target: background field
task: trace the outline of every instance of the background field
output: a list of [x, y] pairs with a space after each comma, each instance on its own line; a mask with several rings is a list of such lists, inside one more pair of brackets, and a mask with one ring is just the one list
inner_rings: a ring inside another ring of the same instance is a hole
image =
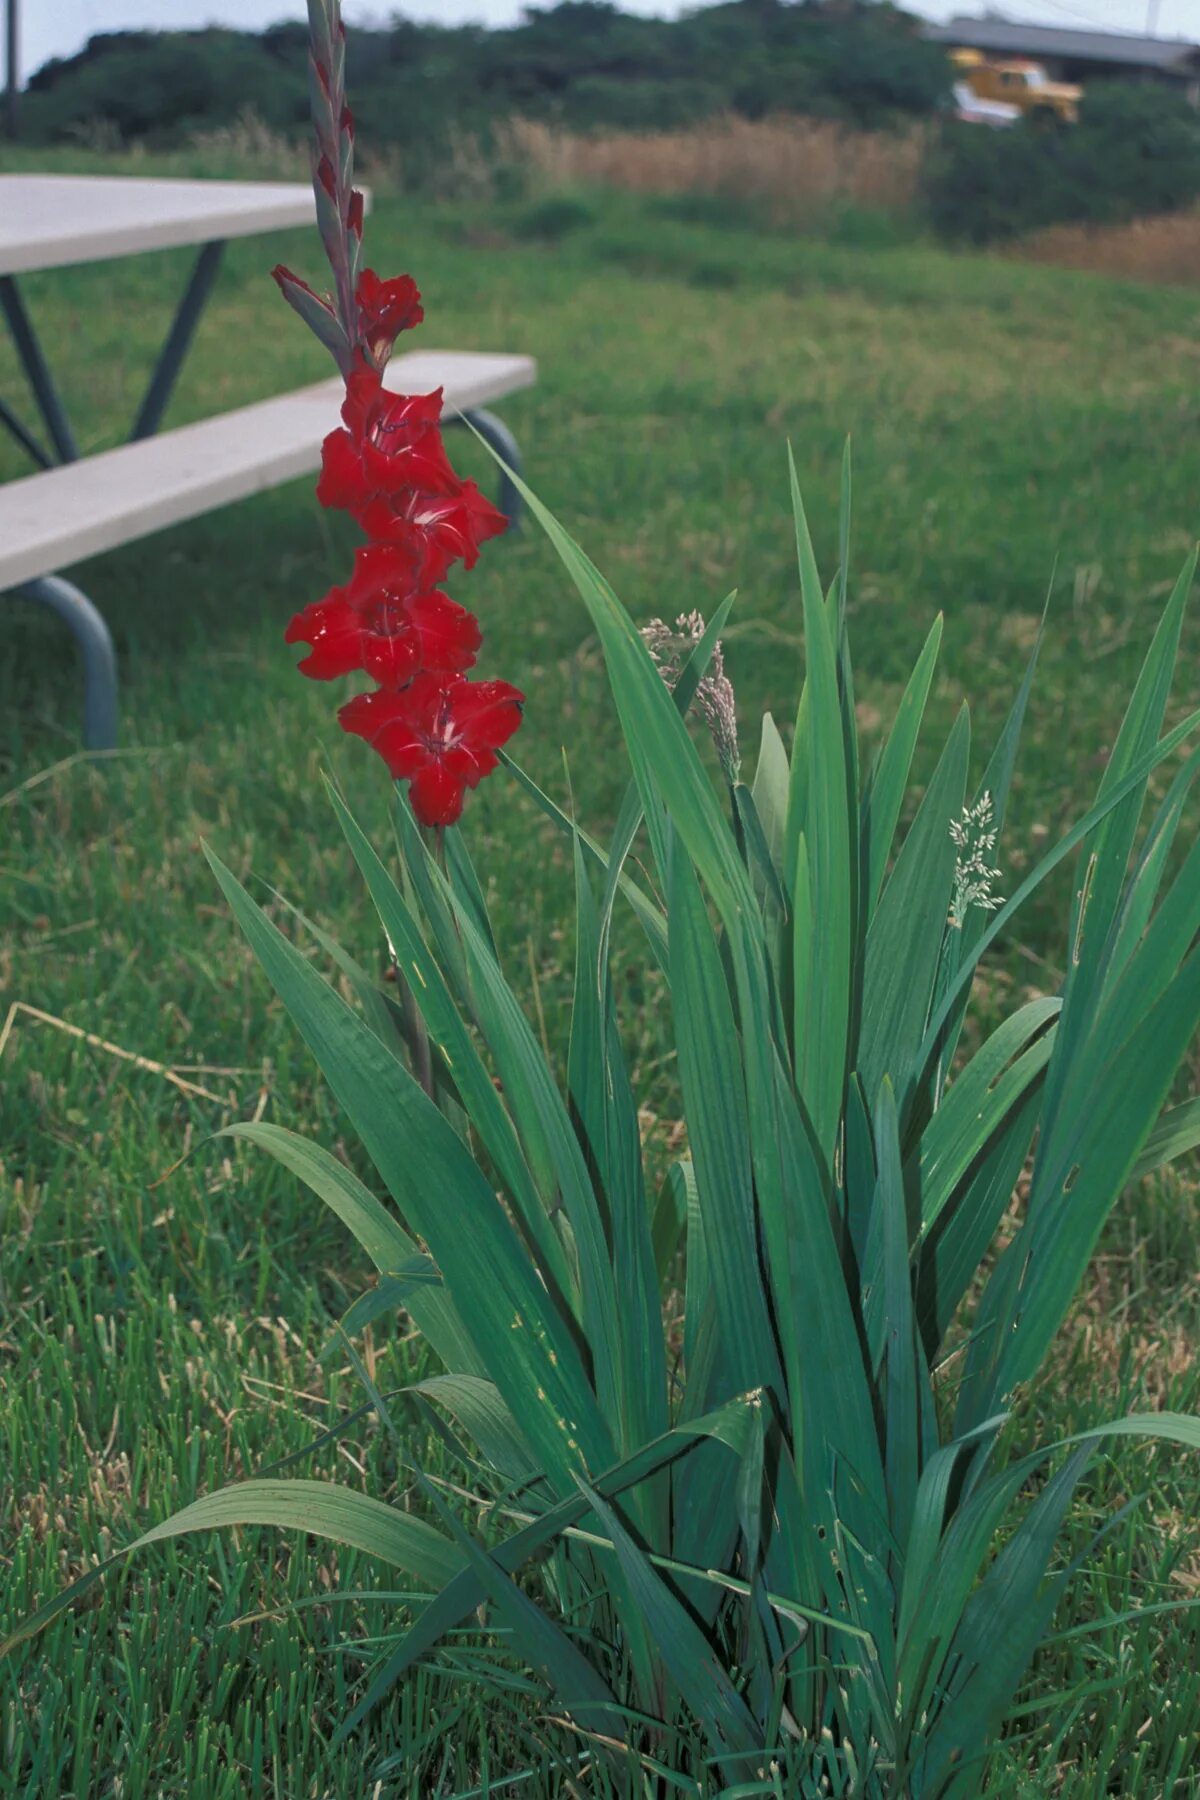
[[[121, 753], [100, 767], [76, 758], [80, 696], [70, 648], [52, 620], [5, 598], [0, 697], [1, 991], [179, 1071], [217, 1096], [204, 1100], [22, 1016], [0, 1061], [0, 1630], [82, 1564], [196, 1493], [297, 1450], [360, 1401], [351, 1371], [316, 1355], [368, 1273], [346, 1238], [281, 1174], [208, 1134], [253, 1110], [339, 1146], [341, 1122], [217, 899], [198, 843], [288, 895], [369, 962], [380, 946], [322, 800], [320, 770], [331, 768], [382, 842], [388, 797], [382, 768], [332, 721], [342, 689], [297, 680], [280, 635], [290, 613], [345, 573], [352, 539], [300, 483], [98, 561], [79, 575], [113, 622], [124, 681]], [[530, 478], [642, 618], [710, 605], [740, 588], [727, 656], [747, 732], [765, 704], [789, 721], [802, 668], [782, 447], [793, 440], [824, 568], [833, 569], [837, 467], [846, 431], [855, 457], [853, 625], [862, 725], [877, 740], [934, 611], [946, 612], [946, 640], [920, 776], [965, 692], [984, 747], [1007, 707], [1057, 563], [1051, 626], [1001, 862], [1010, 883], [1094, 789], [1143, 645], [1199, 524], [1200, 347], [1192, 295], [920, 247], [818, 242], [762, 229], [735, 203], [587, 195], [562, 204], [421, 206], [380, 193], [369, 233], [373, 263], [413, 269], [426, 293], [428, 342], [532, 351], [540, 385], [503, 409], [524, 443]], [[452, 1671], [423, 1669], [366, 1742], [326, 1760], [331, 1726], [396, 1617], [389, 1601], [334, 1596], [388, 1585], [359, 1559], [259, 1532], [154, 1552], [0, 1674], [0, 1795], [450, 1795], [570, 1747], [533, 1719], [514, 1675], [512, 1719], [479, 1716]], [[1195, 1791], [1186, 1772], [1200, 1721], [1187, 1677], [1200, 1646], [1188, 1611], [1110, 1625], [1128, 1606], [1200, 1593], [1197, 1474], [1177, 1453], [1103, 1460], [1079, 1507], [1077, 1534], [1136, 1493], [1145, 1501], [1089, 1562], [1061, 1628], [1097, 1621], [1044, 1656], [994, 1792], [1089, 1796]], [[1122, 1206], [1029, 1433], [1056, 1434], [1132, 1405], [1195, 1407], [1199, 1235], [1195, 1187], [1186, 1170]], [[565, 745], [579, 814], [599, 828], [612, 819], [625, 777], [596, 645], [547, 545], [530, 533], [493, 547], [462, 592], [485, 618], [487, 667], [529, 694], [518, 755], [561, 798]], [[28, 281], [87, 449], [118, 441], [187, 267], [174, 253]], [[559, 845], [502, 774], [471, 805], [470, 846], [492, 889], [501, 942], [553, 1049], [562, 1042], [573, 946], [562, 935], [570, 876]], [[320, 376], [323, 360], [265, 278], [279, 256], [311, 275], [316, 245], [303, 235], [234, 245], [170, 416], [177, 423]], [[669, 1127], [669, 1032], [635, 935], [625, 933], [619, 975], [649, 1133]], [[1062, 887], [990, 961], [980, 1018], [1056, 980]], [[367, 1418], [303, 1469], [403, 1495], [397, 1447]], [[451, 1475], [454, 1459], [411, 1405], [396, 1401], [407, 1457]], [[376, 1331], [366, 1356], [381, 1385], [399, 1387], [418, 1366], [401, 1333]], [[1050, 1685], [1078, 1694], [1052, 1741], [1035, 1706]], [[1195, 703], [1200, 630], [1192, 616], [1178, 701]], [[20, 385], [4, 345], [0, 388]], [[0, 480], [25, 472], [5, 445]]]

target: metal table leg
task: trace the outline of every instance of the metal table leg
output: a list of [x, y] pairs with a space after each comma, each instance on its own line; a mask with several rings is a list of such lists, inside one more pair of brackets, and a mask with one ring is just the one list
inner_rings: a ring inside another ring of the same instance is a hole
[[17, 414], [0, 397], [0, 421], [31, 458], [44, 469], [54, 466], [54, 460], [27, 428]]
[[[51, 458], [8, 405], [0, 400], [0, 421], [41, 467], [78, 460], [79, 451], [66, 411], [14, 276], [0, 276], [0, 302], [23, 368], [29, 380], [55, 453]], [[204, 245], [198, 254], [130, 432], [130, 441], [144, 439], [157, 431], [216, 277], [225, 243], [216, 239]]]
[[190, 279], [179, 304], [130, 434], [130, 441], [142, 440], [156, 432], [217, 274], [224, 246], [223, 241], [217, 240], [204, 245], [196, 259]]
[[447, 423], [463, 422], [471, 426], [501, 460], [500, 485], [498, 499], [499, 509], [508, 517], [512, 531], [520, 530], [523, 507], [522, 497], [509, 475], [509, 470], [518, 475], [523, 471], [519, 447], [512, 433], [502, 420], [486, 409], [473, 408], [465, 410]]
[[101, 751], [115, 747], [117, 732], [117, 664], [111, 636], [99, 610], [76, 586], [59, 576], [47, 576], [21, 584], [15, 591], [19, 596], [52, 609], [64, 621], [75, 637], [82, 652], [85, 680], [84, 737], [87, 748]]
[[59, 462], [65, 463], [77, 460], [78, 450], [71, 427], [40, 344], [14, 278], [4, 274], [0, 279], [0, 301], [21, 362], [29, 380]]

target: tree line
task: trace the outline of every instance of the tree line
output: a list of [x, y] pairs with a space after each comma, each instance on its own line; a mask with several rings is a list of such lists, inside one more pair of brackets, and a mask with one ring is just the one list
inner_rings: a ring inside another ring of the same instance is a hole
[[[418, 23], [398, 15], [383, 27], [353, 29], [348, 46], [349, 77], [362, 142], [402, 149], [416, 174], [454, 131], [486, 132], [489, 124], [517, 113], [584, 129], [655, 129], [687, 124], [727, 110], [751, 119], [789, 110], [874, 127], [931, 113], [948, 92], [945, 52], [920, 37], [919, 22], [885, 0], [728, 0], [670, 20], [630, 16], [606, 0], [564, 0], [560, 5], [528, 8], [517, 25], [500, 29]], [[252, 112], [274, 131], [299, 135], [307, 123], [306, 27], [300, 22], [275, 25], [257, 34], [216, 28], [195, 31], [115, 32], [94, 36], [77, 56], [48, 62], [30, 81], [24, 128], [35, 141], [65, 141], [99, 131], [108, 139], [168, 147]]]

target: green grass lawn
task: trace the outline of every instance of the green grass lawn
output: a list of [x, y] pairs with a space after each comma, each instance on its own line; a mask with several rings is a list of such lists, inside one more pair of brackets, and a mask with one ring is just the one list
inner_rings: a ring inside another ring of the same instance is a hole
[[[362, 1401], [352, 1370], [319, 1352], [368, 1272], [349, 1239], [273, 1166], [209, 1134], [254, 1111], [339, 1147], [343, 1124], [219, 900], [199, 847], [207, 837], [236, 872], [280, 889], [370, 963], [382, 949], [322, 794], [321, 770], [332, 770], [369, 828], [386, 829], [384, 769], [333, 721], [349, 687], [298, 680], [280, 636], [290, 613], [347, 573], [352, 531], [320, 512], [305, 481], [96, 561], [77, 572], [115, 631], [123, 680], [121, 754], [99, 767], [77, 757], [80, 691], [70, 643], [51, 617], [7, 599], [0, 687], [0, 992], [200, 1083], [213, 1098], [184, 1094], [157, 1075], [21, 1014], [0, 1063], [0, 1631], [90, 1561], [195, 1494], [296, 1452]], [[841, 440], [853, 434], [856, 510], [851, 591], [860, 714], [868, 736], [882, 731], [934, 612], [946, 613], [946, 638], [922, 770], [964, 693], [971, 697], [981, 758], [1012, 697], [1055, 568], [1051, 625], [1000, 861], [1011, 883], [1092, 794], [1143, 647], [1200, 522], [1200, 346], [1193, 295], [913, 247], [859, 249], [761, 233], [723, 212], [628, 200], [593, 201], [569, 235], [537, 238], [523, 205], [429, 208], [379, 192], [368, 236], [372, 263], [417, 274], [426, 298], [428, 343], [534, 352], [541, 380], [502, 409], [523, 443], [530, 480], [603, 568], [637, 618], [704, 609], [739, 587], [727, 658], [747, 727], [767, 704], [789, 721], [802, 667], [783, 443], [793, 441], [824, 570], [833, 572]], [[482, 1641], [466, 1633], [448, 1662], [421, 1669], [364, 1740], [327, 1756], [336, 1720], [402, 1615], [384, 1574], [352, 1555], [252, 1531], [153, 1551], [0, 1671], [0, 1796], [456, 1795], [545, 1757], [547, 1738], [513, 1673], [511, 1716], [482, 1712], [464, 1679]], [[1188, 1794], [1200, 1725], [1197, 1627], [1186, 1609], [1121, 1624], [1126, 1608], [1200, 1594], [1199, 1477], [1180, 1453], [1132, 1451], [1100, 1460], [1078, 1510], [1076, 1540], [1135, 1493], [1145, 1500], [1086, 1564], [989, 1793]], [[1028, 1428], [1051, 1437], [1134, 1405], [1197, 1407], [1200, 1217], [1188, 1170], [1126, 1200]], [[626, 778], [597, 646], [552, 551], [533, 531], [493, 547], [457, 591], [483, 615], [486, 672], [514, 679], [529, 696], [518, 756], [561, 799], [568, 779], [588, 824], [610, 823]], [[87, 451], [119, 441], [186, 273], [187, 252], [32, 277], [26, 285]], [[266, 279], [276, 259], [315, 273], [317, 241], [302, 234], [234, 244], [169, 415], [175, 424], [319, 377], [323, 357]], [[507, 955], [557, 1047], [570, 999], [569, 865], [560, 845], [503, 773], [472, 801], [467, 826]], [[990, 961], [981, 1010], [1054, 985], [1063, 950], [1064, 883]], [[631, 929], [621, 940], [620, 983], [646, 1109], [669, 1110], [672, 1074], [655, 981]], [[391, 1440], [368, 1416], [303, 1466], [395, 1498], [408, 1481]], [[381, 1386], [400, 1387], [422, 1366], [400, 1327], [375, 1330], [367, 1356]], [[413, 1461], [453, 1474], [453, 1453], [399, 1400]], [[1178, 700], [1196, 702], [1200, 625], [1187, 625]], [[0, 390], [25, 402], [7, 343]], [[1065, 1688], [1072, 1702], [1048, 1727], [1041, 1701]], [[488, 478], [474, 446], [457, 441], [461, 464]], [[26, 472], [6, 442], [0, 480]]]

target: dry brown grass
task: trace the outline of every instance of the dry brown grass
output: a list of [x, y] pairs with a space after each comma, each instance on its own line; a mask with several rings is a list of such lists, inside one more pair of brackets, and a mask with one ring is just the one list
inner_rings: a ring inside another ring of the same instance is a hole
[[[309, 145], [303, 132], [290, 135], [266, 124], [253, 108], [244, 108], [230, 123], [190, 135], [183, 156], [200, 158], [206, 173], [236, 175], [252, 173], [255, 179], [307, 181], [311, 174]], [[403, 159], [397, 146], [367, 142], [356, 146], [356, 162], [363, 177], [378, 190], [402, 188], [404, 181]], [[156, 156], [136, 144], [126, 153]], [[93, 148], [105, 148], [103, 131]], [[109, 141], [108, 149], [121, 147]]]
[[761, 204], [779, 222], [803, 222], [836, 203], [851, 203], [891, 211], [905, 211], [913, 204], [924, 138], [920, 129], [899, 133], [853, 132], [831, 123], [792, 117], [751, 121], [728, 115], [687, 128], [658, 132], [616, 132], [584, 136], [525, 119], [512, 120], [504, 130], [504, 150], [512, 160], [535, 172], [548, 186], [597, 185], [658, 194], [708, 194]]
[[1114, 226], [1061, 225], [1042, 230], [1012, 249], [1013, 256], [1115, 277], [1183, 285], [1200, 284], [1200, 208], [1188, 212], [1150, 217]]
[[252, 108], [244, 108], [230, 123], [193, 134], [189, 147], [209, 161], [252, 169], [258, 179], [305, 180], [310, 172], [308, 146], [303, 136], [282, 133], [265, 123]]

